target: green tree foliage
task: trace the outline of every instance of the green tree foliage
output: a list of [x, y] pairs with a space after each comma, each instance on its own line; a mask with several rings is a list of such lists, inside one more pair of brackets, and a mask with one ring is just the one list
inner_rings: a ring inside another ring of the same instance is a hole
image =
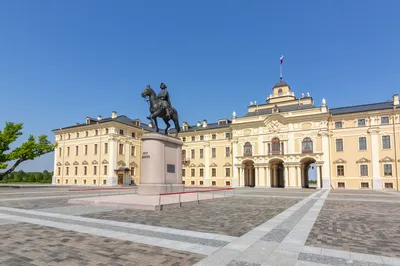
[[[30, 135], [27, 141], [23, 143], [18, 147], [10, 151], [10, 144], [14, 142], [18, 137], [22, 135], [22, 123], [18, 123], [6, 122], [4, 130], [0, 132], [0, 169], [8, 169], [5, 171], [0, 173], [0, 181], [6, 176], [12, 173], [20, 163], [28, 160], [32, 160], [45, 154], [54, 151], [56, 144], [53, 144], [48, 140], [46, 135], [41, 135], [36, 138], [32, 135]], [[19, 180], [23, 180], [27, 178], [22, 173], [20, 177], [18, 174], [18, 181]], [[12, 163], [12, 167], [8, 168], [8, 163]], [[13, 177], [13, 179], [17, 177]]]
[[11, 173], [2, 181], [0, 182], [5, 183], [7, 179], [7, 182], [12, 183], [51, 183], [52, 181], [53, 172], [49, 172], [45, 170], [44, 172], [25, 172], [21, 171]]

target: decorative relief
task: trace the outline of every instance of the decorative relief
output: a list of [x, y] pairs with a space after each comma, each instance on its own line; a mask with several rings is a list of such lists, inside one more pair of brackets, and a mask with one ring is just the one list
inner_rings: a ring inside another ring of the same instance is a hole
[[209, 166], [212, 167], [217, 167], [217, 164], [213, 163]]
[[394, 162], [394, 159], [391, 158], [387, 156], [385, 157], [378, 162]]
[[121, 160], [119, 161], [118, 161], [117, 165], [120, 166], [126, 166], [125, 162]]
[[337, 164], [343, 164], [348, 162], [344, 160], [345, 159], [340, 158], [336, 160], [332, 163]]
[[304, 123], [302, 123], [301, 126], [302, 129], [306, 130], [311, 128], [312, 126], [312, 124], [308, 122]]
[[356, 161], [356, 163], [370, 163], [371, 161], [364, 157], [362, 157], [362, 158]]
[[188, 166], [191, 167], [195, 167], [197, 166], [193, 163], [192, 163]]
[[197, 166], [200, 167], [204, 167], [206, 166], [202, 163], [201, 163]]
[[82, 162], [82, 165], [88, 165], [88, 162], [86, 160]]
[[108, 162], [105, 158], [102, 162], [102, 164], [108, 164]]
[[252, 133], [251, 129], [246, 129], [243, 131], [243, 135], [250, 135]]
[[129, 165], [134, 167], [138, 167], [138, 166], [133, 160], [132, 163], [131, 161]]
[[95, 159], [94, 161], [93, 159], [92, 164], [98, 164], [98, 163]]
[[227, 163], [224, 164], [223, 167], [228, 167], [233, 166], [231, 164], [227, 162]]
[[74, 161], [73, 165], [78, 165], [80, 164], [76, 161]]
[[62, 165], [59, 161], [57, 164], [57, 166], [61, 166]]
[[71, 164], [68, 162], [66, 162], [65, 165], [68, 166]]

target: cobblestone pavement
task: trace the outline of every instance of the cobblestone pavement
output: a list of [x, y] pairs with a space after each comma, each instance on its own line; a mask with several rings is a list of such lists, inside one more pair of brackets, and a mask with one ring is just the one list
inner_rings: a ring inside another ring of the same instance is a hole
[[4, 201], [0, 201], [0, 206], [7, 207], [19, 208], [24, 209], [39, 209], [43, 208], [60, 207], [69, 205], [68, 202], [68, 198], [53, 198], [51, 199], [32, 199], [26, 200]]
[[240, 236], [283, 211], [298, 202], [300, 200], [294, 199], [231, 197], [224, 200], [221, 199], [214, 202], [204, 202], [195, 207], [183, 207], [179, 209], [172, 209], [159, 212], [153, 212], [138, 210], [127, 209], [114, 211], [84, 215], [86, 217], [136, 223], [195, 231], [216, 233], [225, 235], [236, 236]]
[[353, 201], [331, 201], [326, 201], [311, 231], [307, 240], [306, 245], [369, 254], [381, 255], [400, 258], [400, 203], [361, 202]]
[[206, 256], [187, 252], [136, 243], [129, 241], [123, 241], [105, 237], [94, 236], [89, 234], [77, 233], [72, 231], [55, 229], [50, 227], [20, 223], [17, 227], [10, 225], [4, 225], [0, 226], [0, 265], [66, 265], [70, 266], [79, 265], [172, 265], [176, 266], [181, 265], [192, 265]]

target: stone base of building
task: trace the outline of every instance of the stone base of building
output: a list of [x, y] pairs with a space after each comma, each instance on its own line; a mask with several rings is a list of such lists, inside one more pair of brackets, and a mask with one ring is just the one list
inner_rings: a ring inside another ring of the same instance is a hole
[[331, 189], [331, 183], [329, 178], [323, 178], [322, 181], [322, 188], [325, 189]]
[[138, 187], [138, 194], [141, 195], [157, 195], [167, 193], [169, 193], [184, 192], [184, 185], [180, 184], [139, 184]]

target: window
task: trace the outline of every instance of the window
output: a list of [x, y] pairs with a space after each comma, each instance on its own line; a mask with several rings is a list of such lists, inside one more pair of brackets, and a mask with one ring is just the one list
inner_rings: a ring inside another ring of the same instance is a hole
[[203, 181], [200, 181], [199, 184], [202, 185], [203, 185]]
[[119, 144], [119, 154], [123, 154], [123, 152], [124, 144]]
[[136, 156], [136, 151], [135, 146], [131, 146], [131, 156]]
[[228, 133], [225, 133], [225, 138], [229, 139], [230, 137], [230, 132], [226, 132]]
[[75, 149], [75, 154], [77, 157], [78, 153], [78, 146], [76, 146]]
[[185, 181], [182, 181], [182, 184], [185, 185]]
[[345, 183], [343, 182], [338, 182], [338, 188], [345, 188]]
[[203, 149], [200, 149], [200, 158], [203, 158], [204, 154], [203, 153]]
[[363, 176], [368, 176], [368, 165], [360, 165], [360, 175]]
[[369, 183], [367, 182], [362, 182], [361, 184], [361, 188], [369, 188]]
[[246, 156], [252, 156], [252, 146], [250, 142], [246, 142], [244, 145], [244, 150], [243, 155]]
[[182, 177], [185, 177], [186, 171], [186, 169], [182, 169]]
[[61, 167], [58, 167], [58, 175], [62, 174], [61, 173]]
[[86, 144], [84, 147], [84, 155], [87, 155], [88, 147]]
[[385, 188], [392, 189], [393, 189], [393, 183], [385, 183]]
[[68, 139], [70, 139], [70, 134], [68, 134]]
[[280, 144], [280, 140], [277, 138], [273, 138], [271, 142], [272, 146], [272, 154], [278, 154], [280, 153], [280, 149], [281, 145]]
[[103, 174], [106, 175], [107, 175], [107, 165], [104, 166]]
[[203, 141], [204, 139], [204, 135], [200, 135], [200, 141]]
[[186, 137], [183, 137], [182, 140], [184, 142], [186, 142]]
[[195, 151], [193, 148], [191, 151], [191, 159], [195, 159]]
[[228, 168], [225, 168], [225, 175], [226, 177], [230, 177], [230, 170], [232, 169]]
[[68, 184], [68, 179], [66, 179], [65, 182], [65, 184]]
[[343, 139], [336, 139], [336, 151], [343, 151]]
[[76, 137], [79, 138], [79, 133], [76, 133]]
[[103, 185], [106, 185], [107, 184], [107, 180], [105, 178], [103, 181]]
[[337, 168], [337, 176], [344, 176], [344, 166], [342, 165], [338, 165]]
[[86, 186], [86, 180], [84, 178], [83, 182]]
[[135, 176], [136, 172], [135, 174], [135, 167], [131, 167], [130, 171], [131, 169], [131, 176]]
[[195, 181], [191, 181], [191, 185], [195, 185]]
[[342, 128], [343, 127], [342, 122], [335, 122], [335, 128]]
[[84, 175], [87, 175], [87, 166], [84, 166]]
[[192, 136], [191, 139], [192, 142], [196, 141], [195, 140], [195, 136]]
[[108, 143], [105, 143], [104, 146], [104, 153], [107, 154], [108, 152]]
[[212, 168], [212, 177], [216, 177], [216, 168]]
[[215, 158], [216, 156], [216, 148], [212, 148], [212, 157]]
[[108, 127], [106, 130], [105, 128], [105, 133], [108, 134], [109, 132]]
[[365, 126], [365, 119], [359, 119], [358, 122], [358, 126]]
[[59, 155], [61, 158], [62, 154], [62, 148], [59, 148]]
[[96, 180], [94, 178], [93, 182], [94, 186], [96, 184]]
[[57, 183], [60, 184], [60, 179], [57, 179]]
[[366, 137], [359, 137], [359, 150], [367, 150], [367, 148]]
[[195, 169], [191, 169], [191, 177], [195, 177]]
[[278, 89], [278, 94], [279, 96], [282, 95], [283, 92], [282, 89]]
[[389, 149], [391, 148], [390, 137], [391, 136], [382, 136], [382, 148], [385, 149]]
[[389, 124], [389, 117], [387, 116], [385, 117], [381, 117], [381, 124]]
[[226, 181], [226, 186], [230, 186], [230, 181]]
[[68, 177], [69, 173], [69, 167], [66, 167], [66, 174]]
[[95, 132], [95, 136], [99, 135], [98, 134], [98, 130], [96, 128]]
[[75, 167], [75, 175], [79, 174], [78, 173], [78, 167]]
[[212, 134], [212, 140], [216, 140], [216, 134]]
[[313, 143], [311, 139], [307, 137], [308, 138], [304, 138], [302, 142], [302, 153], [312, 153], [313, 151]]
[[67, 147], [67, 156], [71, 155], [70, 154], [70, 147]]
[[384, 164], [384, 176], [392, 176], [392, 164]]
[[199, 172], [200, 171], [199, 175], [201, 176], [199, 177], [203, 177], [204, 175], [204, 169], [203, 168], [200, 168]]
[[120, 129], [119, 132], [120, 135], [124, 135], [124, 130]]
[[136, 136], [135, 132], [132, 132], [131, 134], [132, 138], [136, 138]]
[[230, 157], [230, 147], [226, 147], [225, 149], [226, 155], [225, 154], [226, 157]]
[[88, 137], [88, 131], [85, 132], [86, 137]]
[[93, 166], [93, 175], [96, 175], [97, 173], [97, 166]]
[[216, 181], [212, 181], [212, 186], [216, 186]]
[[74, 184], [77, 184], [77, 179], [75, 179], [74, 182]]
[[97, 154], [98, 151], [97, 150], [98, 145], [96, 144], [94, 144], [94, 154]]

